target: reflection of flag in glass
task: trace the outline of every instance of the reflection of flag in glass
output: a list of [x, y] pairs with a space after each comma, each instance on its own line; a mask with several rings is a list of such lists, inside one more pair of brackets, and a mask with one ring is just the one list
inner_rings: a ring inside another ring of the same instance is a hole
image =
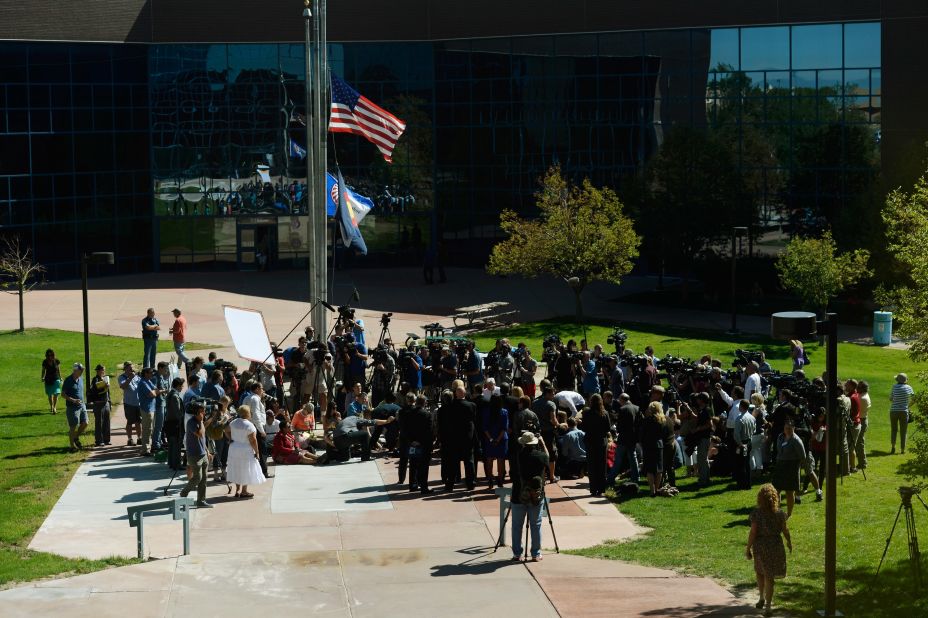
[[331, 101], [329, 131], [351, 133], [364, 137], [378, 148], [387, 162], [392, 162], [391, 156], [396, 143], [406, 128], [406, 124], [395, 116], [367, 99], [338, 77], [332, 73], [331, 78]]
[[338, 196], [338, 220], [340, 225], [343, 244], [346, 248], [354, 248], [362, 255], [367, 255], [367, 248], [358, 226], [358, 220], [350, 202], [347, 198], [347, 190], [341, 173], [339, 169], [337, 178]]
[[302, 160], [306, 158], [307, 154], [306, 149], [302, 147], [295, 141], [292, 138], [290, 141], [290, 158], [298, 158]]
[[[355, 217], [356, 222], [359, 224], [370, 211], [373, 207], [373, 201], [369, 198], [358, 194], [353, 191], [346, 185], [344, 189], [345, 197]], [[327, 195], [326, 199], [327, 205], [327, 215], [332, 217], [336, 216], [339, 197], [339, 190], [337, 178], [330, 173], [327, 173]]]

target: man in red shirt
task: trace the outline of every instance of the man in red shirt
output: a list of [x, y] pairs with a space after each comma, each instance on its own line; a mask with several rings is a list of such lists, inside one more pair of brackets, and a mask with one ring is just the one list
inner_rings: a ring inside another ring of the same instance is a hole
[[849, 454], [850, 472], [857, 472], [856, 463], [856, 443], [859, 438], [861, 429], [861, 404], [860, 395], [857, 391], [858, 382], [853, 379], [848, 379], [844, 385], [845, 391], [851, 402], [851, 406], [848, 419], [847, 436]]
[[175, 322], [169, 332], [172, 336], [175, 351], [177, 355], [177, 367], [180, 368], [182, 363], [187, 366], [191, 362], [184, 352], [184, 347], [186, 339], [186, 331], [187, 325], [186, 318], [181, 315], [181, 309], [175, 308], [172, 312], [175, 318]]

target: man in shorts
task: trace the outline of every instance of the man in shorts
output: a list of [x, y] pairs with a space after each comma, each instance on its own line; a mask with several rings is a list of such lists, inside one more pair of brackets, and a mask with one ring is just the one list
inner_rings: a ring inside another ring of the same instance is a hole
[[81, 363], [75, 363], [72, 368], [72, 373], [62, 383], [62, 395], [66, 401], [66, 416], [69, 426], [69, 440], [70, 452], [74, 453], [83, 448], [79, 438], [86, 429], [88, 424], [88, 416], [84, 401], [84, 385], [83, 376], [84, 368]]
[[139, 403], [138, 388], [141, 378], [135, 371], [133, 364], [128, 361], [123, 364], [124, 371], [118, 378], [119, 385], [123, 392], [123, 405], [126, 422], [127, 446], [134, 446], [136, 443], [133, 439], [133, 429], [139, 439], [139, 443], [141, 443], [141, 412]]

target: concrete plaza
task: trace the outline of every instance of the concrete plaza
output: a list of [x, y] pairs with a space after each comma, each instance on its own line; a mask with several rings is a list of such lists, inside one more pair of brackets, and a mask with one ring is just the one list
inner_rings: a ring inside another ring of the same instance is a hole
[[[33, 583], [0, 592], [0, 615], [31, 616], [64, 612], [76, 616], [124, 615], [128, 607], [137, 616], [213, 615], [222, 616], [302, 612], [339, 616], [378, 616], [409, 612], [458, 616], [513, 614], [577, 616], [672, 616], [743, 615], [755, 612], [709, 579], [682, 577], [671, 571], [555, 553], [549, 523], [543, 526], [545, 559], [540, 563], [512, 564], [508, 548], [492, 552], [500, 528], [497, 496], [484, 489], [419, 496], [398, 485], [395, 460], [382, 458], [368, 464], [280, 468], [269, 482], [253, 488], [255, 500], [234, 500], [224, 483], [210, 482], [208, 498], [216, 508], [192, 513], [192, 555], [182, 556], [180, 524], [157, 516], [146, 523], [146, 563], [81, 576]], [[262, 310], [272, 339], [280, 340], [306, 314], [306, 283], [299, 273], [224, 273], [100, 278], [91, 281], [90, 328], [96, 333], [137, 337], [144, 310], [152, 305], [165, 323], [176, 305], [189, 319], [190, 340], [213, 344], [225, 358], [236, 359], [220, 308], [226, 304]], [[170, 478], [167, 467], [134, 456], [133, 449], [116, 446], [94, 453], [79, 469], [29, 547], [75, 557], [132, 556], [136, 553], [135, 530], [129, 527], [125, 507], [162, 499]], [[356, 286], [361, 294], [360, 310], [372, 339], [378, 334], [380, 312], [395, 312], [391, 329], [397, 342], [432, 321], [446, 322], [454, 307], [490, 301], [511, 301], [525, 320], [572, 313], [573, 300], [561, 281], [505, 281], [474, 270], [450, 269], [448, 285], [424, 286], [416, 269], [393, 271], [388, 282], [378, 270], [343, 273], [336, 282], [334, 300], [344, 302]], [[548, 487], [552, 518], [560, 549], [579, 549], [645, 532], [621, 514], [609, 500], [589, 497], [585, 481], [570, 481]], [[81, 330], [80, 287], [66, 283], [36, 290], [26, 297], [27, 326]], [[726, 316], [710, 314], [685, 317], [621, 304], [615, 286], [592, 286], [585, 297], [588, 315], [606, 319], [677, 324], [701, 321], [704, 328], [723, 327]], [[16, 326], [15, 298], [0, 298], [0, 329]], [[744, 319], [743, 328], [764, 332], [767, 320]], [[649, 280], [630, 280], [629, 287], [654, 286]], [[165, 341], [159, 359], [171, 355]], [[192, 280], [200, 287], [178, 287]], [[430, 478], [439, 478], [436, 462]]]

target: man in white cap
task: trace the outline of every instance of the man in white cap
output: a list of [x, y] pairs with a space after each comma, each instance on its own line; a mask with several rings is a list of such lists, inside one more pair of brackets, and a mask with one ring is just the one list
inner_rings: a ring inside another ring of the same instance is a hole
[[62, 395], [66, 401], [66, 416], [69, 426], [69, 446], [72, 453], [82, 449], [82, 445], [79, 439], [80, 435], [86, 430], [88, 423], [88, 416], [84, 401], [84, 385], [83, 376], [84, 368], [81, 363], [75, 363], [72, 367], [72, 373], [62, 383]]
[[519, 473], [513, 480], [511, 503], [512, 529], [511, 527], [513, 561], [521, 561], [523, 550], [522, 536], [527, 516], [531, 540], [531, 561], [536, 562], [542, 560], [541, 547], [542, 510], [545, 498], [544, 489], [544, 476], [549, 464], [548, 454], [544, 442], [530, 431], [524, 431], [517, 441], [521, 450], [518, 455]]

